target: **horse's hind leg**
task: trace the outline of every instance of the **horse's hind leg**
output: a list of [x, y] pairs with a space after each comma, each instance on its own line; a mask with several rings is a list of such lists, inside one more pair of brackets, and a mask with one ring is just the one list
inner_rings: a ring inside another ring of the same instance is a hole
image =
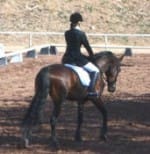
[[34, 97], [30, 106], [23, 120], [22, 127], [22, 135], [24, 143], [23, 142], [24, 146], [24, 147], [28, 147], [29, 145], [29, 141], [31, 137], [31, 135], [32, 127], [38, 124], [40, 119], [40, 114], [43, 107], [46, 102], [47, 94], [49, 93], [43, 93], [45, 94], [40, 93], [40, 94], [37, 93]]
[[54, 107], [50, 121], [51, 127], [51, 138], [53, 143], [57, 148], [59, 145], [59, 144], [56, 133], [56, 129], [57, 119], [60, 113], [61, 107], [61, 102], [57, 102], [57, 104], [55, 101], [54, 106]]

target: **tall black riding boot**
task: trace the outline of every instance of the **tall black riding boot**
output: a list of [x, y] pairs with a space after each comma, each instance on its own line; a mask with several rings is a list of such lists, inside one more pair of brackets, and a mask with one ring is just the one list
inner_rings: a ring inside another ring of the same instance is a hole
[[98, 95], [99, 94], [95, 91], [95, 87], [99, 74], [100, 73], [95, 72], [91, 72], [90, 75], [91, 80], [88, 90], [88, 96], [91, 97], [97, 97]]

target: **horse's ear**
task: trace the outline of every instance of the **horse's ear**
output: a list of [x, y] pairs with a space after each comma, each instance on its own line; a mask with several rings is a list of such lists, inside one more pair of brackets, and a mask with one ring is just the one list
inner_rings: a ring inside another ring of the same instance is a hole
[[122, 61], [125, 56], [132, 56], [132, 52], [131, 48], [126, 48], [124, 54], [117, 58], [121, 61]]
[[123, 55], [122, 55], [119, 57], [118, 58], [120, 62], [122, 61], [125, 55], [124, 53]]

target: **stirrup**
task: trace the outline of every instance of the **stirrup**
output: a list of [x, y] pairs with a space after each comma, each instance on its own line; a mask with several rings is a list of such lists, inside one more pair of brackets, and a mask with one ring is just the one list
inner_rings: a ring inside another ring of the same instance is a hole
[[90, 97], [98, 97], [99, 96], [98, 93], [94, 92], [88, 92], [87, 96]]

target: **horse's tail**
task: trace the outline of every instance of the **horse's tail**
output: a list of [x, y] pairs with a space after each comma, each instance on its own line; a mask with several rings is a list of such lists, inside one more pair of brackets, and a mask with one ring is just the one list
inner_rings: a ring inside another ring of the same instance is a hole
[[49, 75], [49, 69], [50, 68], [46, 67], [42, 69], [41, 69], [39, 73], [37, 75], [35, 81], [35, 94], [29, 107], [27, 111], [23, 120], [23, 121], [22, 125], [25, 126], [31, 126], [35, 125], [39, 122], [40, 118], [40, 114], [45, 103], [48, 95], [49, 93], [50, 82]]

